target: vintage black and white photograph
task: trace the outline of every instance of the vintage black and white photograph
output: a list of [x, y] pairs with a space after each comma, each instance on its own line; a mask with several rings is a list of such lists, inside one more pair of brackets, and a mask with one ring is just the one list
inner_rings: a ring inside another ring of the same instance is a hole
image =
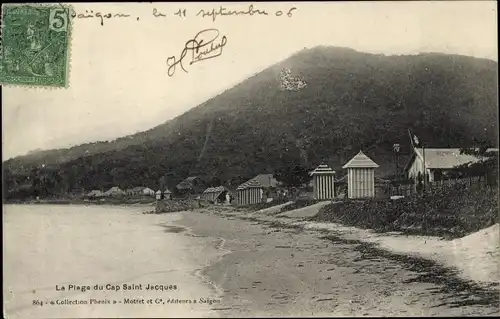
[[497, 2], [493, 1], [326, 1], [322, 2], [246, 2], [8, 3], [1, 6], [0, 81], [2, 93], [3, 283], [4, 318], [140, 318], [458, 316], [500, 316], [498, 154], [499, 138]]

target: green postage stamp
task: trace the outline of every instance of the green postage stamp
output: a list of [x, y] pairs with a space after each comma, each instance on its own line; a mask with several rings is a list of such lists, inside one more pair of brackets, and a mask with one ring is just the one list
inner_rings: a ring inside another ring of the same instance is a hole
[[60, 87], [67, 87], [69, 72], [69, 43], [71, 35], [71, 7], [59, 4], [55, 5], [35, 4], [3, 4], [2, 9], [2, 37], [0, 47], [0, 84], [5, 84], [29, 86]]

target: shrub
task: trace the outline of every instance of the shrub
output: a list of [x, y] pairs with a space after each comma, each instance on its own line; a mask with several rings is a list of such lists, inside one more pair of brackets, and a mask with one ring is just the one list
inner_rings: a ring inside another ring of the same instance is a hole
[[373, 229], [380, 232], [393, 231], [401, 231], [407, 233], [423, 235], [444, 236], [450, 238], [460, 237], [490, 226], [498, 222], [498, 189], [490, 188], [471, 189], [465, 185], [456, 185], [448, 189], [438, 189], [433, 193], [417, 197], [409, 197], [397, 200], [351, 200], [340, 203], [333, 203], [322, 208], [312, 220], [335, 222], [357, 227]]

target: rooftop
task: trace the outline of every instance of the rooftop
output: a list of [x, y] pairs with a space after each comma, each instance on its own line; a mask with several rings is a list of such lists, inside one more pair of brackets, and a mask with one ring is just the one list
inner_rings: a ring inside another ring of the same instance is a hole
[[[460, 154], [460, 148], [425, 148], [425, 160], [427, 168], [436, 169], [450, 169], [454, 167], [473, 162], [477, 162], [482, 159], [473, 155], [464, 154]], [[420, 147], [415, 149], [417, 156], [423, 159], [424, 153]], [[498, 149], [491, 148], [486, 151], [498, 151]]]
[[244, 183], [239, 186], [238, 186], [237, 190], [240, 190], [248, 188], [259, 188], [263, 187], [255, 178]]
[[359, 153], [343, 166], [344, 169], [349, 168], [377, 168], [380, 166], [377, 164], [367, 156], [361, 151], [359, 151]]
[[278, 182], [273, 176], [273, 174], [260, 174], [245, 182], [246, 183], [255, 180], [260, 184], [260, 187], [268, 188], [271, 187], [276, 187], [278, 183]]
[[335, 171], [326, 165], [324, 164], [320, 164], [315, 170], [310, 173], [310, 175], [331, 174], [335, 174]]

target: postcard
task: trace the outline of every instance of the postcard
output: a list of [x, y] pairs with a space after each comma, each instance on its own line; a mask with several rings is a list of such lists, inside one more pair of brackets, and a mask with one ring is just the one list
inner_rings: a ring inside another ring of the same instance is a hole
[[10, 3], [1, 5], [0, 82], [2, 93], [3, 245], [3, 296], [5, 318], [144, 318], [407, 316], [499, 316], [498, 101], [498, 74], [497, 9], [495, 1], [347, 1], [343, 2], [246, 2]]

